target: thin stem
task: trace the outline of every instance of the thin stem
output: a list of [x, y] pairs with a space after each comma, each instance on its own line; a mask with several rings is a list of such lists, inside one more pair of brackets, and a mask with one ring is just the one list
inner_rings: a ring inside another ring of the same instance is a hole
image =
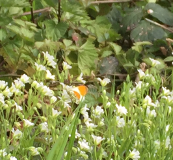
[[173, 33], [173, 30], [165, 26], [158, 23], [147, 18], [145, 18], [145, 20], [160, 27], [164, 29], [169, 31], [169, 32]]

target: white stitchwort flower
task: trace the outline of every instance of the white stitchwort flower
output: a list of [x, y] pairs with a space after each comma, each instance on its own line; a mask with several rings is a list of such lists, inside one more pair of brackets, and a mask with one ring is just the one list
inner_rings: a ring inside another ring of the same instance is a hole
[[34, 123], [33, 123], [26, 119], [23, 119], [24, 123], [24, 126], [27, 127], [34, 126]]
[[170, 138], [171, 137], [167, 136], [165, 144], [165, 148], [167, 149], [170, 148], [168, 149], [172, 148], [170, 142]]
[[0, 152], [0, 156], [6, 157], [5, 156], [7, 155], [6, 150], [7, 149], [1, 149]]
[[79, 140], [78, 142], [80, 146], [81, 149], [85, 151], [91, 151], [91, 148], [88, 143], [84, 138], [83, 140]]
[[66, 61], [65, 63], [63, 60], [63, 68], [64, 70], [68, 70], [72, 68], [72, 66], [68, 65]]
[[103, 111], [102, 107], [98, 106], [93, 110], [93, 116], [99, 118], [103, 113], [104, 115], [104, 109]]
[[151, 62], [151, 66], [154, 67], [155, 67], [155, 66], [160, 64], [160, 62], [151, 58], [149, 58]]
[[46, 67], [40, 64], [38, 64], [35, 62], [36, 69], [37, 71], [41, 71], [46, 70]]
[[99, 136], [91, 135], [93, 139], [95, 145], [96, 145], [100, 144], [102, 140], [103, 140], [105, 139]]
[[17, 158], [12, 156], [11, 155], [10, 160], [17, 160]]
[[58, 99], [54, 96], [52, 96], [50, 100], [50, 102], [51, 104], [56, 102], [57, 100]]
[[141, 80], [144, 76], [145, 78], [145, 73], [140, 69], [138, 69], [139, 77]]
[[146, 110], [146, 114], [150, 117], [156, 117], [156, 115], [157, 115], [155, 110], [153, 109], [154, 110], [150, 110], [150, 106], [148, 106]]
[[33, 146], [28, 148], [31, 153], [32, 157], [33, 156], [39, 155], [42, 151], [43, 153], [43, 149], [40, 147], [36, 148]]
[[84, 84], [87, 82], [84, 80], [83, 79], [82, 75], [83, 77], [83, 73], [81, 73], [77, 78], [76, 80], [79, 82], [83, 83]]
[[8, 87], [8, 85], [3, 92], [3, 95], [9, 98], [13, 95], [13, 94]]
[[45, 60], [47, 61], [47, 65], [52, 67], [55, 68], [56, 68], [56, 62], [54, 60], [55, 58], [46, 51], [47, 52], [43, 52]]
[[103, 87], [107, 85], [107, 84], [111, 82], [109, 78], [105, 78], [102, 80], [99, 78], [97, 78], [98, 82], [99, 80], [102, 87], [103, 85]]
[[0, 90], [2, 90], [9, 84], [7, 82], [0, 80]]
[[55, 117], [59, 116], [62, 112], [61, 111], [59, 112], [56, 110], [52, 108], [52, 116]]
[[117, 127], [120, 128], [121, 128], [125, 126], [125, 122], [124, 118], [120, 118], [119, 116], [116, 117]]
[[134, 149], [132, 150], [134, 151], [130, 151], [129, 158], [132, 158], [134, 160], [138, 160], [140, 158], [140, 154], [138, 150]]
[[13, 137], [14, 139], [18, 139], [22, 138], [23, 133], [18, 129], [16, 130], [15, 131], [13, 127], [11, 131], [13, 132]]
[[47, 122], [44, 122], [40, 124], [41, 130], [43, 132], [49, 132], [48, 126]]
[[117, 111], [120, 115], [124, 115], [122, 114], [126, 115], [128, 113], [126, 108], [123, 106], [116, 104], [117, 110]]
[[4, 99], [6, 98], [4, 96], [1, 92], [0, 95], [0, 101], [2, 104], [6, 104], [5, 103]]
[[23, 83], [30, 83], [30, 77], [29, 77], [25, 74], [23, 74], [20, 79]]
[[49, 79], [54, 80], [55, 79], [55, 75], [52, 75], [50, 71], [48, 70], [46, 70], [46, 79]]

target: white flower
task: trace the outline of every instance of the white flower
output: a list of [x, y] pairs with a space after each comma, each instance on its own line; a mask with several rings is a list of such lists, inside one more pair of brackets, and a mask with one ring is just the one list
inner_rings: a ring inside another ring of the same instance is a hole
[[1, 92], [0, 94], [0, 102], [3, 104], [5, 104], [4, 98], [5, 98], [3, 94]]
[[104, 110], [101, 108], [103, 107], [97, 106], [96, 107], [93, 111], [93, 116], [99, 118], [103, 113], [104, 115]]
[[56, 68], [55, 65], [56, 67], [56, 62], [54, 60], [55, 58], [46, 51], [47, 52], [43, 52], [45, 60], [47, 61], [47, 65], [52, 67], [55, 68]]
[[11, 155], [10, 160], [17, 160], [17, 158], [12, 156]]
[[155, 66], [160, 64], [160, 62], [151, 58], [149, 58], [151, 62], [151, 66], [154, 67], [155, 67]]
[[155, 140], [154, 142], [156, 150], [157, 149], [161, 148], [160, 147], [160, 141], [159, 140]]
[[26, 85], [19, 79], [15, 80], [14, 79], [15, 87], [18, 89], [20, 89]]
[[84, 115], [87, 111], [88, 110], [90, 109], [86, 106], [88, 105], [86, 103], [85, 106], [81, 108], [81, 112], [80, 110], [81, 114], [83, 114]]
[[0, 152], [0, 156], [1, 158], [6, 156], [7, 155], [6, 150], [7, 149], [1, 149]]
[[151, 106], [155, 106], [154, 107], [156, 106], [154, 103], [153, 104], [151, 99], [150, 96], [147, 95], [143, 101], [144, 106], [149, 106], [147, 105]]
[[167, 96], [171, 93], [169, 89], [166, 89], [166, 87], [162, 87], [163, 95], [166, 96]]
[[30, 83], [30, 77], [29, 77], [25, 74], [23, 74], [20, 79], [23, 83]]
[[111, 102], [107, 102], [106, 105], [107, 108], [109, 108], [111, 104]]
[[121, 116], [122, 115], [124, 114], [125, 115], [128, 113], [126, 108], [123, 106], [116, 104], [118, 114], [119, 112]]
[[16, 130], [13, 129], [15, 128], [12, 128], [13, 136], [14, 139], [18, 139], [22, 138], [23, 133], [18, 129]]
[[2, 90], [9, 84], [7, 82], [0, 80], [0, 90]]
[[[16, 96], [19, 95], [19, 96], [23, 94], [24, 93], [19, 90], [21, 89], [16, 88], [16, 87], [13, 82], [11, 88], [10, 86], [10, 91], [16, 95]], [[22, 81], [22, 83], [23, 83], [23, 82]]]
[[9, 98], [13, 95], [13, 94], [8, 87], [8, 85], [3, 92], [3, 95]]
[[55, 75], [52, 75], [50, 71], [48, 70], [46, 70], [46, 79], [49, 79], [54, 80], [55, 79]]
[[134, 150], [130, 152], [129, 157], [130, 158], [132, 158], [134, 160], [138, 160], [140, 158], [140, 154], [138, 150], [134, 149], [132, 149]]
[[94, 141], [95, 146], [96, 145], [100, 144], [102, 140], [103, 140], [105, 139], [99, 136], [91, 135]]
[[103, 87], [107, 85], [107, 84], [111, 82], [110, 79], [106, 78], [105, 77], [102, 81], [100, 78], [97, 78], [98, 82], [99, 80], [102, 87], [103, 85]]
[[48, 126], [47, 122], [44, 122], [40, 124], [41, 130], [43, 132], [49, 132]]
[[119, 116], [116, 117], [117, 127], [120, 128], [121, 128], [125, 126], [125, 122], [124, 118], [120, 118]]
[[52, 96], [50, 100], [51, 105], [52, 104], [56, 102], [57, 100], [58, 99], [54, 96]]
[[91, 151], [91, 148], [88, 143], [84, 138], [83, 140], [79, 140], [78, 142], [80, 146], [80, 150], [81, 149], [85, 151]]
[[37, 71], [41, 71], [46, 70], [46, 67], [40, 64], [38, 64], [35, 62], [36, 69]]
[[86, 121], [85, 123], [89, 131], [94, 131], [92, 130], [98, 126], [93, 123], [88, 122], [90, 121]]
[[139, 77], [141, 80], [144, 76], [145, 78], [145, 73], [140, 69], [138, 69]]
[[63, 61], [63, 69], [66, 70], [67, 70], [72, 68], [73, 67], [67, 64], [67, 63]]
[[170, 114], [172, 109], [171, 106], [168, 106], [168, 113]]
[[15, 102], [16, 110], [17, 111], [22, 111], [24, 109]]
[[80, 76], [78, 76], [76, 80], [84, 84], [87, 82], [84, 80], [83, 81], [82, 75], [83, 77], [83, 73], [81, 73]]
[[53, 96], [54, 94], [53, 89], [52, 91], [49, 87], [45, 86], [41, 86], [40, 88], [40, 92], [45, 96]]
[[35, 156], [40, 154], [41, 151], [42, 153], [43, 149], [40, 147], [36, 148], [33, 146], [28, 148], [31, 153], [32, 156]]
[[166, 132], [168, 132], [170, 125], [167, 125], [166, 128]]
[[170, 137], [169, 136], [166, 138], [165, 147], [166, 149], [170, 148], [168, 149], [172, 148], [170, 142]]
[[33, 123], [26, 119], [23, 119], [24, 123], [24, 126], [27, 127], [34, 126], [34, 123]]
[[40, 85], [37, 81], [34, 80], [31, 85], [33, 87], [36, 89], [37, 89], [41, 86]]
[[146, 114], [151, 117], [156, 117], [157, 114], [156, 114], [155, 110], [150, 110], [150, 109], [149, 105], [146, 110]]
[[76, 139], [81, 137], [81, 136], [78, 132], [76, 128], [75, 137]]
[[52, 108], [52, 116], [55, 117], [59, 116], [62, 112], [61, 111], [59, 112], [56, 110]]

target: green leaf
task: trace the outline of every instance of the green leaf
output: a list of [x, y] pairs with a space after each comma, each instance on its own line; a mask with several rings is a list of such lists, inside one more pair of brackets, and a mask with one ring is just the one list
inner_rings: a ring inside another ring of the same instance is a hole
[[169, 56], [163, 60], [166, 62], [172, 62], [173, 60], [173, 56]]
[[62, 2], [61, 0], [61, 5], [63, 12], [62, 17], [61, 15], [62, 19], [62, 20], [69, 21], [73, 21], [73, 23], [77, 23], [81, 21], [82, 20], [84, 20], [89, 19], [89, 18], [86, 11], [80, 4], [75, 1], [73, 1], [63, 0]]
[[134, 50], [140, 53], [142, 51], [143, 47], [141, 46], [146, 45], [151, 45], [153, 44], [147, 41], [142, 41], [144, 42], [138, 42], [134, 43], [134, 46], [132, 46], [132, 50]]
[[65, 147], [67, 144], [68, 138], [70, 134], [71, 134], [73, 130], [74, 132], [74, 127], [76, 127], [78, 120], [77, 122], [79, 115], [79, 111], [83, 105], [82, 104], [81, 102], [78, 107], [75, 111], [74, 115], [70, 116], [68, 120], [64, 126], [59, 137], [56, 142], [53, 146], [53, 147], [50, 151], [48, 155], [47, 160], [61, 160], [64, 153]]
[[143, 16], [143, 13], [141, 8], [137, 8], [133, 9], [130, 9], [127, 13], [127, 14], [123, 19], [122, 24], [125, 29], [129, 29], [129, 30], [134, 28], [140, 21]]
[[67, 30], [68, 26], [65, 22], [61, 22], [57, 24], [58, 23], [56, 23], [52, 20], [48, 20], [43, 23], [46, 25], [46, 34], [47, 38], [52, 40], [55, 41], [59, 40], [60, 38], [64, 36], [64, 35]]
[[122, 49], [122, 47], [115, 43], [111, 42], [107, 43], [111, 46], [114, 51], [116, 55], [118, 55]]
[[100, 56], [103, 58], [111, 55], [112, 53], [112, 51], [103, 51], [102, 55]]
[[31, 5], [29, 4], [28, 0], [19, 0], [21, 1], [17, 0], [12, 0], [14, 1], [10, 0], [7, 0], [3, 1], [5, 0], [0, 0], [0, 6], [3, 7], [26, 7]]
[[63, 42], [67, 48], [68, 47], [71, 45], [72, 45], [73, 42], [70, 40], [64, 39]]
[[[171, 13], [168, 9], [164, 8], [158, 4], [154, 3], [148, 3], [145, 8], [150, 15], [156, 18], [165, 24], [172, 26], [173, 26], [173, 13]], [[149, 10], [152, 10], [152, 12], [150, 11], [149, 13]]]
[[150, 22], [145, 21], [141, 21], [141, 23], [134, 29], [132, 31], [130, 35], [131, 39], [135, 41], [135, 42], [144, 41], [151, 41], [149, 42], [155, 41], [155, 40], [164, 38], [166, 36], [166, 32], [161, 28], [155, 25], [148, 23]]
[[106, 75], [107, 74], [113, 74], [117, 72], [118, 68], [118, 64], [119, 64], [117, 59], [115, 57], [111, 56], [107, 57], [106, 57], [100, 62], [99, 66], [100, 66], [99, 70], [100, 74]]
[[119, 22], [121, 22], [122, 18], [120, 11], [119, 11], [114, 5], [112, 9], [107, 15], [107, 17], [110, 22], [111, 22], [112, 26], [112, 28], [116, 31], [118, 31], [120, 29], [120, 25]]
[[78, 65], [80, 69], [82, 72], [83, 73], [89, 75], [91, 71], [92, 70], [96, 67], [95, 62], [96, 64], [95, 60], [96, 62], [98, 55], [94, 46], [92, 43], [93, 41], [89, 39], [88, 38], [87, 42], [80, 47], [78, 55]]
[[6, 31], [4, 29], [0, 29], [0, 41], [2, 41], [6, 39], [7, 35]]

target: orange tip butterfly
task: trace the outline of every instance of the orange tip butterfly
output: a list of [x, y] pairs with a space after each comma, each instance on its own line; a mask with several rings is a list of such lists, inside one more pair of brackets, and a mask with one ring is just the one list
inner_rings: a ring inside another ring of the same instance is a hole
[[83, 97], [84, 99], [84, 97], [87, 93], [88, 92], [88, 88], [86, 86], [82, 85], [80, 86], [74, 87], [72, 90], [75, 96], [78, 100], [82, 100]]

